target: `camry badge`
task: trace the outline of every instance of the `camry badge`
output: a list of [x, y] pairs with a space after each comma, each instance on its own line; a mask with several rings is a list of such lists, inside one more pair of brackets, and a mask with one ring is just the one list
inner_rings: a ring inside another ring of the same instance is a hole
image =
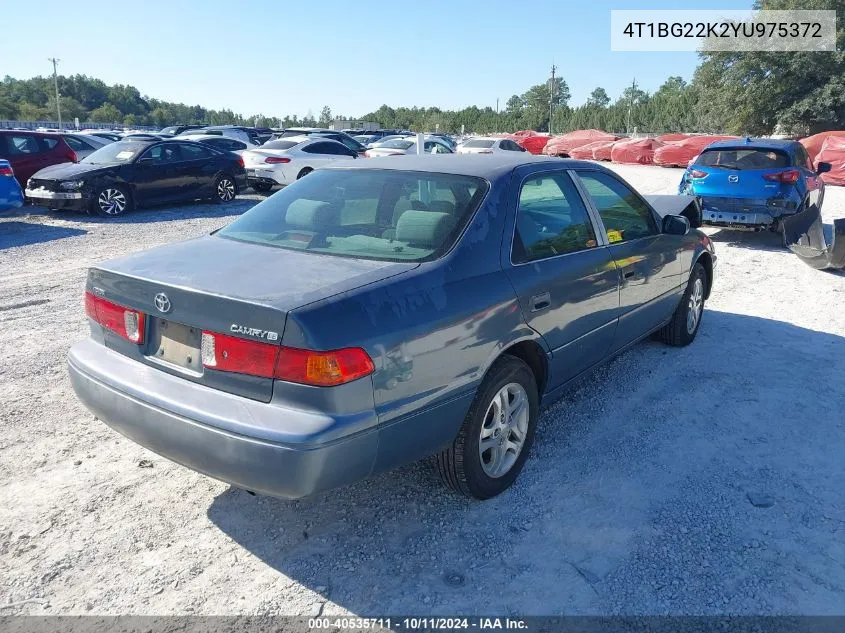
[[169, 312], [171, 309], [171, 303], [169, 299], [166, 294], [162, 293], [157, 293], [154, 298], [154, 305], [160, 312], [165, 313]]

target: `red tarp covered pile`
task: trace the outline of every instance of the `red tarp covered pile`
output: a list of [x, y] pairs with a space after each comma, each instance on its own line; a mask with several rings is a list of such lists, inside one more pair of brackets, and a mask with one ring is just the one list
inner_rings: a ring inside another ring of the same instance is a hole
[[698, 155], [706, 146], [715, 141], [733, 139], [738, 137], [716, 135], [708, 136], [692, 136], [680, 141], [666, 144], [655, 151], [654, 156], [654, 164], [664, 166], [673, 166], [686, 167], [690, 161]]
[[547, 135], [538, 133], [532, 130], [521, 130], [512, 134], [506, 135], [530, 153], [535, 154], [540, 154], [551, 137]]
[[594, 160], [601, 161], [610, 161], [613, 146], [619, 143], [627, 142], [628, 138], [623, 140], [613, 141], [603, 141], [601, 145], [599, 145], [592, 150], [592, 156]]
[[816, 165], [820, 162], [827, 162], [831, 164], [831, 171], [821, 175], [822, 180], [827, 184], [836, 185], [845, 185], [845, 138], [837, 136], [830, 135], [824, 141], [820, 151], [818, 153], [814, 162]]
[[845, 131], [826, 131], [801, 139], [800, 141], [805, 148], [811, 161], [816, 162], [817, 156], [822, 149], [822, 147], [828, 137], [845, 137]]
[[[594, 150], [601, 147], [614, 145], [615, 141], [598, 140], [579, 147], [574, 148], [569, 151], [569, 155], [571, 158], [584, 160], [585, 159], [589, 160], [594, 159]], [[609, 160], [609, 154], [608, 152], [607, 160]]]
[[553, 137], [544, 148], [543, 153], [549, 155], [556, 156], [569, 155], [570, 151], [574, 149], [600, 140], [607, 141], [615, 141], [620, 137], [600, 130], [591, 129], [589, 130], [578, 130], [561, 135]]
[[655, 138], [660, 141], [665, 143], [672, 142], [682, 141], [690, 137], [688, 134], [678, 133], [669, 133], [665, 134], [659, 135]]
[[666, 145], [655, 138], [644, 138], [642, 139], [634, 139], [614, 144], [611, 151], [611, 160], [615, 163], [640, 164], [652, 164], [655, 150]]

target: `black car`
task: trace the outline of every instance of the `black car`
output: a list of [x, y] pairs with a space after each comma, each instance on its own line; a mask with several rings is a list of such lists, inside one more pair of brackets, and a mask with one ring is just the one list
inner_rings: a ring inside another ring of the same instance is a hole
[[246, 173], [242, 158], [232, 153], [217, 150], [191, 141], [132, 139], [110, 144], [91, 154], [78, 163], [60, 164], [40, 170], [27, 182], [26, 196], [29, 201], [57, 210], [62, 209], [85, 211], [106, 216], [120, 215], [136, 207], [179, 201], [206, 199], [228, 202], [247, 186]]

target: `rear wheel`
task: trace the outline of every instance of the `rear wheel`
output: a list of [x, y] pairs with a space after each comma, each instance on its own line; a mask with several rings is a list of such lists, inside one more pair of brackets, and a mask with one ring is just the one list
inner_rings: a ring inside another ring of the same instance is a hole
[[92, 201], [92, 207], [95, 213], [104, 216], [111, 217], [121, 215], [132, 209], [131, 199], [127, 191], [119, 185], [109, 185], [99, 190]]
[[309, 174], [314, 170], [310, 167], [306, 167], [301, 170], [297, 176], [297, 180]]
[[685, 346], [693, 341], [699, 328], [703, 316], [706, 290], [707, 274], [702, 264], [697, 261], [691, 273], [687, 288], [670, 322], [659, 332], [662, 342], [674, 346]]
[[224, 174], [215, 180], [214, 188], [215, 200], [222, 203], [231, 201], [235, 198], [237, 191], [234, 180], [228, 175]]
[[487, 499], [499, 494], [511, 486], [521, 471], [533, 443], [539, 408], [539, 397], [535, 376], [527, 364], [516, 357], [506, 355], [498, 359], [490, 369], [480, 387], [453, 444], [436, 456], [437, 469], [443, 482], [453, 490], [477, 499]]

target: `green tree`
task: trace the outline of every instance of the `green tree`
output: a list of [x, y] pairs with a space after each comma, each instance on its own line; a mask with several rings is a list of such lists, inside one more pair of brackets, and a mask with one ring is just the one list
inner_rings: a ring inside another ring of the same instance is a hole
[[88, 117], [92, 122], [105, 123], [115, 123], [121, 121], [123, 118], [120, 111], [112, 104], [107, 102], [90, 112]]
[[587, 101], [587, 105], [590, 105], [602, 108], [607, 107], [610, 102], [610, 98], [604, 88], [600, 87], [596, 87], [591, 93]]
[[332, 114], [331, 110], [329, 106], [325, 105], [321, 110], [319, 120], [318, 122], [321, 127], [326, 127], [333, 121]]

